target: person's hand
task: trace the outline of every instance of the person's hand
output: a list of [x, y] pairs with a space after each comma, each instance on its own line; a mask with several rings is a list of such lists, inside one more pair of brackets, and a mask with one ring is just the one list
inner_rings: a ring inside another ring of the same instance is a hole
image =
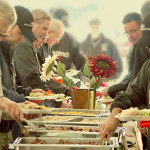
[[146, 138], [147, 136], [147, 131], [146, 127], [141, 127], [141, 122], [139, 120], [137, 123], [137, 127], [138, 127], [142, 135], [143, 134]]
[[30, 92], [33, 93], [42, 93], [47, 94], [47, 92], [46, 92], [42, 89], [34, 89]]
[[139, 129], [142, 135], [143, 134], [146, 138], [147, 136], [147, 131], [146, 127], [140, 127]]
[[109, 140], [111, 136], [112, 136], [119, 124], [119, 120], [113, 116], [110, 116], [107, 120], [100, 125], [100, 135], [101, 135], [100, 139], [101, 143], [106, 136], [108, 141]]
[[12, 119], [16, 120], [16, 118], [22, 121], [23, 121], [24, 117], [22, 110], [20, 108], [17, 104], [17, 103], [14, 102], [5, 97], [2, 97], [1, 101], [0, 99], [0, 110], [1, 108], [3, 112], [8, 114], [8, 115], [12, 117]]
[[107, 138], [107, 140], [109, 140], [111, 136], [112, 136], [116, 129], [119, 124], [120, 121], [116, 118], [113, 116], [115, 116], [123, 110], [120, 108], [114, 108], [112, 111], [112, 112], [106, 121], [100, 125], [100, 131], [101, 139], [100, 137], [101, 143], [106, 136]]
[[64, 102], [58, 107], [61, 108], [72, 108], [72, 106], [67, 103], [64, 103]]
[[102, 95], [105, 96], [109, 96], [108, 93], [109, 88], [110, 87], [106, 88], [102, 91]]

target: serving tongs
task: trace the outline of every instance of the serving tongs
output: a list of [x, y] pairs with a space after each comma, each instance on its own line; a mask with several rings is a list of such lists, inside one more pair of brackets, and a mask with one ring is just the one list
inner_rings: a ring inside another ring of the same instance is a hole
[[[28, 137], [29, 135], [30, 137], [30, 135], [26, 127], [23, 126], [21, 122], [17, 119], [16, 120], [19, 125], [21, 129], [23, 134]], [[24, 118], [24, 120], [27, 124], [29, 127], [30, 128], [36, 131], [37, 131], [37, 127], [36, 127], [34, 123], [33, 125], [33, 123], [29, 121]]]
[[[118, 143], [120, 143], [122, 144], [124, 148], [124, 150], [128, 150], [128, 146], [127, 141], [125, 136], [125, 132], [121, 129], [118, 134], [119, 134], [118, 137]], [[120, 142], [120, 138], [121, 138], [121, 142]]]
[[21, 131], [22, 132], [24, 136], [29, 137], [30, 135], [26, 127], [23, 126], [21, 122], [17, 119], [16, 120], [20, 127]]

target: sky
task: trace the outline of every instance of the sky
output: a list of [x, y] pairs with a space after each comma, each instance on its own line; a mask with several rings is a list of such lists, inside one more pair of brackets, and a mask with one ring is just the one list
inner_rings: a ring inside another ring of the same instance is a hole
[[[63, 8], [67, 10], [70, 15], [70, 28], [68, 29], [76, 38], [79, 42], [83, 41], [86, 37], [89, 32], [89, 21], [93, 18], [99, 18], [101, 22], [101, 31], [108, 37], [115, 40], [118, 33], [121, 34], [123, 33], [122, 19], [125, 14], [131, 12], [140, 12], [141, 7], [143, 3], [148, 0], [8, 0], [14, 5], [21, 5], [30, 9], [31, 10], [38, 8], [42, 8], [48, 12], [52, 8]], [[116, 39], [119, 41], [115, 41], [116, 43], [120, 42], [125, 39], [121, 37], [120, 39]]]

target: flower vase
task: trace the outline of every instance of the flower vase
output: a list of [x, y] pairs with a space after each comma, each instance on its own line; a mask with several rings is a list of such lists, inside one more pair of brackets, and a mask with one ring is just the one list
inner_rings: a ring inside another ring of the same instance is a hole
[[73, 108], [76, 109], [95, 109], [95, 105], [96, 91], [95, 91], [92, 89], [73, 89], [71, 92], [72, 100]]

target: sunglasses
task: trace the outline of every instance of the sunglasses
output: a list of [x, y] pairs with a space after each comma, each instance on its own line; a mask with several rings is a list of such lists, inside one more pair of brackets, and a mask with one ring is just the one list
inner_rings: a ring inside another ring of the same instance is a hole
[[0, 32], [0, 36], [3, 38], [9, 36], [9, 34]]

